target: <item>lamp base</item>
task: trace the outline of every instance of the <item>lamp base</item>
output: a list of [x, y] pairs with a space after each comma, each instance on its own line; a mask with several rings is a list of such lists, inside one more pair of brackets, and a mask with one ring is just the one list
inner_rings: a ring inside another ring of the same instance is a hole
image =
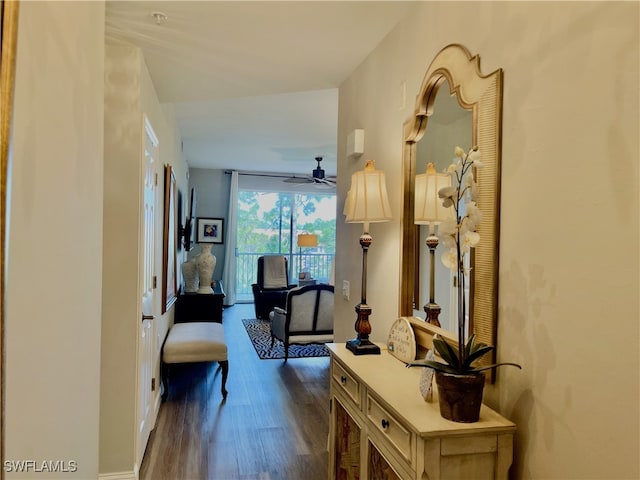
[[348, 350], [352, 351], [354, 355], [362, 355], [381, 354], [380, 347], [368, 340], [360, 339], [356, 338], [346, 342], [346, 346]]
[[427, 316], [426, 322], [436, 326], [441, 327], [438, 317], [441, 312], [441, 308], [437, 303], [430, 302], [424, 306], [424, 310]]

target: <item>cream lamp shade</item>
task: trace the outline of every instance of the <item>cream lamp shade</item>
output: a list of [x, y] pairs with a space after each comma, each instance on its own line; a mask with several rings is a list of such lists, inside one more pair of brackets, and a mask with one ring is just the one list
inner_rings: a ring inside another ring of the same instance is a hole
[[452, 218], [453, 209], [444, 207], [438, 193], [440, 189], [451, 186], [451, 178], [449, 174], [436, 173], [433, 163], [428, 163], [426, 173], [415, 177], [415, 198], [414, 224], [425, 224], [436, 225]]
[[353, 173], [351, 181], [351, 187], [347, 195], [344, 212], [346, 216], [345, 222], [350, 223], [363, 223], [367, 225], [370, 223], [385, 222], [391, 220], [392, 216], [387, 193], [385, 176], [384, 172], [375, 169], [375, 164], [373, 160], [368, 160], [363, 170]]
[[298, 247], [316, 247], [318, 244], [318, 238], [316, 234], [298, 234], [297, 241]]

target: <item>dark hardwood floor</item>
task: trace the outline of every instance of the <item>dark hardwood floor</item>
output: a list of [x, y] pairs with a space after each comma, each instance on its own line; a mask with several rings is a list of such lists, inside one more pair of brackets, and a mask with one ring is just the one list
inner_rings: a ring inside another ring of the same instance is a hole
[[236, 479], [283, 480], [314, 480], [327, 478], [327, 447], [329, 412], [329, 358], [289, 359], [286, 364], [281, 360], [259, 360], [240, 319], [255, 317], [252, 304], [238, 304], [225, 310], [223, 317], [229, 360], [228, 395], [226, 401], [222, 401], [220, 390], [221, 377], [216, 365], [191, 365], [181, 369], [179, 382], [171, 383], [168, 400], [162, 403], [155, 428], [151, 435], [140, 473], [141, 480], [232, 480]]

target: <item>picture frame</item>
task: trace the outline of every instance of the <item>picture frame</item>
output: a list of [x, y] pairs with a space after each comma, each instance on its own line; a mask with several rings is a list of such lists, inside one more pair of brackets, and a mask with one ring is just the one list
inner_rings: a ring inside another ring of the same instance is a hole
[[164, 219], [163, 242], [163, 272], [162, 295], [162, 313], [166, 313], [177, 299], [177, 273], [176, 269], [177, 259], [178, 229], [177, 190], [175, 174], [171, 165], [167, 164], [165, 168], [164, 201]]
[[189, 252], [193, 248], [193, 244], [195, 244], [195, 234], [194, 236], [195, 228], [194, 224], [195, 204], [196, 200], [195, 193], [195, 189], [191, 187], [190, 193], [190, 197], [188, 211], [183, 232], [183, 243], [186, 251]]
[[223, 244], [223, 228], [224, 220], [221, 218], [197, 218], [196, 243], [206, 243]]

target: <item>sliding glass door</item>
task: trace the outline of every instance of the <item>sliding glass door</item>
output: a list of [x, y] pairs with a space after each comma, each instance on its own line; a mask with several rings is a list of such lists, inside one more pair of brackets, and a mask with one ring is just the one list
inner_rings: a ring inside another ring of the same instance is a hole
[[[297, 283], [299, 271], [305, 270], [319, 282], [329, 282], [335, 249], [336, 194], [318, 194], [283, 192], [245, 191], [239, 191], [238, 199], [236, 291], [239, 301], [252, 301], [251, 286], [256, 280], [257, 260], [259, 256], [269, 254], [282, 254], [288, 258], [290, 283]], [[297, 236], [302, 233], [317, 235], [317, 247], [298, 247]]]

